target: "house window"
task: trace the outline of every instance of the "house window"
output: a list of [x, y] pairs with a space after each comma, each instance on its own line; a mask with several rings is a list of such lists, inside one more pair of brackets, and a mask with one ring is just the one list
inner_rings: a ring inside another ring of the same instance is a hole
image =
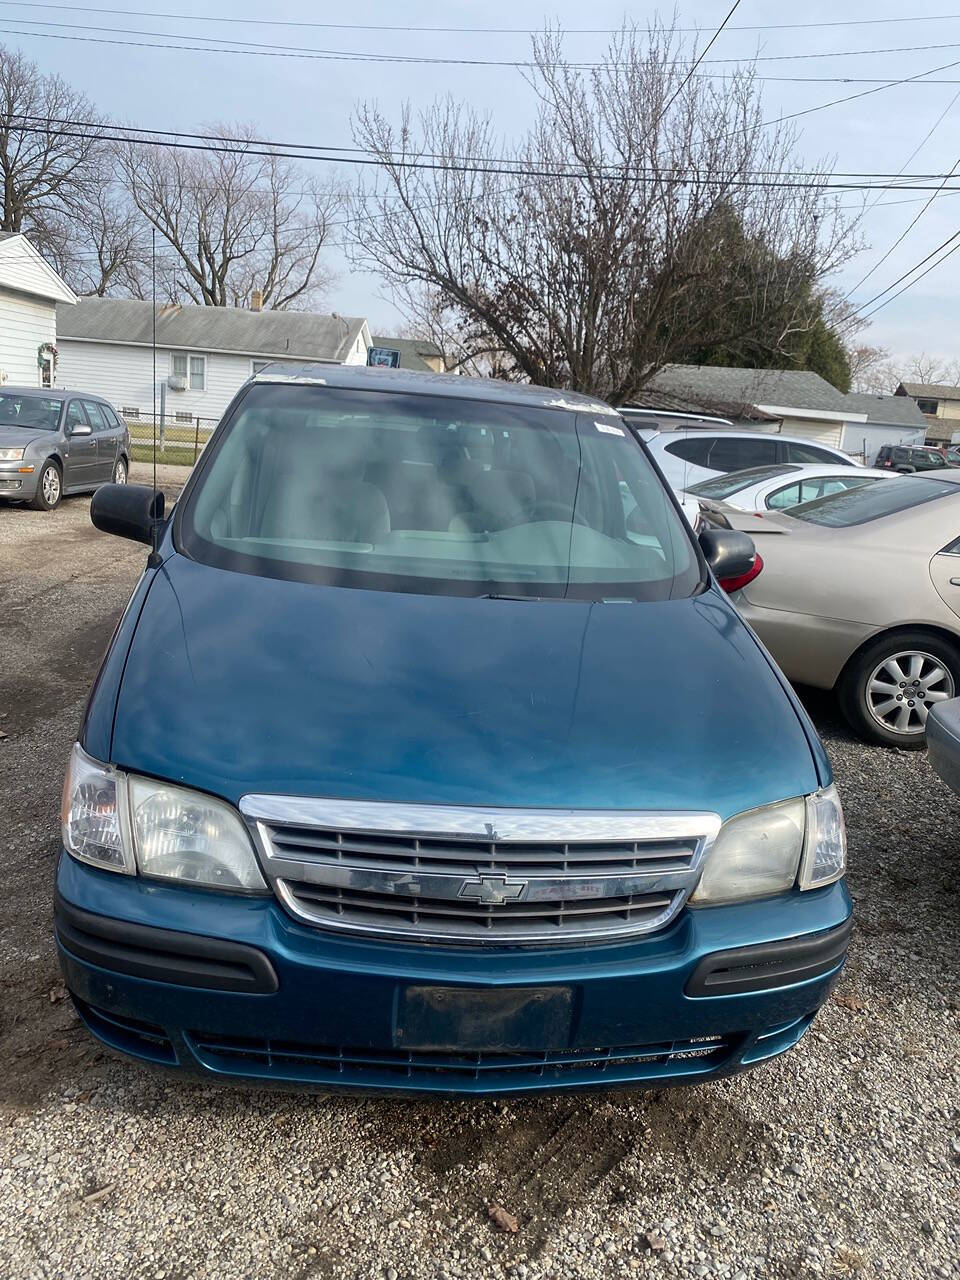
[[122, 415], [124, 419], [138, 420], [140, 416], [140, 412], [138, 408], [124, 406], [122, 409]]
[[205, 387], [206, 357], [202, 356], [187, 355], [186, 353], [173, 353], [171, 359], [171, 369], [173, 377], [180, 377], [184, 379], [191, 390], [204, 391]]
[[188, 412], [181, 412], [177, 411], [175, 415], [175, 421], [182, 423], [192, 423], [193, 419], [193, 415]]
[[927, 415], [936, 416], [938, 409], [938, 399], [921, 398], [917, 400], [918, 407], [923, 414]]
[[265, 359], [261, 360], [251, 360], [252, 375], [256, 375], [261, 372], [264, 368], [268, 367], [273, 361]]

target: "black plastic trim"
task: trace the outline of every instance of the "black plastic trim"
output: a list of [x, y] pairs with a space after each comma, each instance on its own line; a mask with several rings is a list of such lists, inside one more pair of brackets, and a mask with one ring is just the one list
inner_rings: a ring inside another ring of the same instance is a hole
[[821, 976], [837, 968], [845, 956], [852, 928], [852, 920], [848, 920], [841, 925], [823, 933], [712, 953], [698, 963], [686, 985], [685, 992], [688, 996], [697, 997], [746, 993], [796, 984]]
[[55, 925], [59, 944], [77, 959], [109, 970], [155, 981], [205, 989], [260, 994], [274, 993], [279, 987], [277, 975], [268, 957], [252, 946], [109, 918], [71, 906], [58, 894], [55, 903]]

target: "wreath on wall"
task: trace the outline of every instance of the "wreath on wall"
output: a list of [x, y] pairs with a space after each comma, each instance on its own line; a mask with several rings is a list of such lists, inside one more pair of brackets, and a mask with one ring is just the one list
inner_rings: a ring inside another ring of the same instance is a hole
[[48, 342], [44, 342], [39, 345], [37, 353], [37, 363], [38, 367], [42, 367], [47, 356], [51, 357], [55, 370], [58, 358], [58, 351], [54, 344]]

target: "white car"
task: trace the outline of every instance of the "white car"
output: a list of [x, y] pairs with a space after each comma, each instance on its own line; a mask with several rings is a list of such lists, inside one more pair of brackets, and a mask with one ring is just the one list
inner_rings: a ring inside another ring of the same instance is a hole
[[673, 488], [678, 492], [711, 477], [749, 468], [789, 463], [804, 465], [837, 465], [851, 468], [860, 465], [841, 450], [805, 439], [758, 431], [714, 430], [706, 427], [679, 431], [663, 431], [646, 440], [646, 446]]
[[842, 465], [805, 465], [784, 463], [771, 466], [749, 468], [742, 471], [716, 476], [687, 487], [680, 495], [681, 499], [704, 499], [747, 511], [784, 510], [825, 495], [891, 478], [888, 471]]

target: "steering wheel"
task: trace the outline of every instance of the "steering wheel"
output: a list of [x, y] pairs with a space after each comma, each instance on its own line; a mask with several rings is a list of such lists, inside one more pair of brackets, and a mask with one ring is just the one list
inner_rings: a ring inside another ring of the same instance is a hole
[[545, 501], [535, 505], [531, 515], [531, 521], [550, 521], [555, 520], [564, 523], [571, 523], [571, 513], [573, 523], [588, 527], [588, 523], [582, 512], [573, 513], [562, 503], [555, 501]]

